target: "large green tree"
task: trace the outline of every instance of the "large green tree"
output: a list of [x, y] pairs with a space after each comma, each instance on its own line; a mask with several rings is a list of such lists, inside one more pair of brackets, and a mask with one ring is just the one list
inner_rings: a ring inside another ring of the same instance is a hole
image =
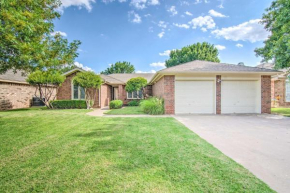
[[123, 61], [125, 62], [117, 62], [114, 64], [113, 64], [108, 68], [104, 71], [101, 72], [101, 74], [106, 74], [106, 75], [110, 74], [119, 73], [131, 73], [135, 72], [135, 67], [129, 62]]
[[61, 4], [59, 0], [43, 0], [39, 1], [27, 0], [0, 0], [0, 73], [5, 73], [8, 69], [21, 70], [29, 72], [37, 69], [42, 70], [49, 68], [58, 68], [62, 65], [68, 64], [72, 64], [77, 56], [77, 49], [80, 43], [79, 41], [74, 41], [70, 43], [60, 35], [58, 34], [54, 36], [51, 35], [54, 29], [53, 20], [60, 17], [60, 15], [56, 10]]
[[213, 45], [206, 42], [202, 42], [204, 43], [198, 43], [187, 46], [182, 48], [178, 50], [172, 50], [170, 53], [170, 57], [166, 62], [166, 67], [170, 67], [174, 66], [188, 62], [196, 60], [202, 60], [216, 62], [220, 62], [219, 57], [218, 59], [219, 52], [217, 48]]
[[[126, 84], [125, 90], [128, 92], [134, 92], [136, 91], [138, 95], [138, 99], [139, 97], [140, 99], [144, 96], [145, 90], [146, 85], [147, 87], [147, 80], [145, 78], [141, 77], [134, 77], [136, 78], [131, 78]], [[141, 94], [139, 92], [140, 90], [142, 93], [142, 97]]]
[[270, 60], [274, 60], [276, 69], [290, 67], [290, 0], [274, 0], [269, 8], [266, 9], [266, 13], [263, 15], [261, 23], [265, 25], [265, 30], [272, 32], [268, 39], [264, 41], [264, 47], [255, 49], [255, 51], [257, 56], [261, 56], [263, 58], [263, 62], [266, 62]]

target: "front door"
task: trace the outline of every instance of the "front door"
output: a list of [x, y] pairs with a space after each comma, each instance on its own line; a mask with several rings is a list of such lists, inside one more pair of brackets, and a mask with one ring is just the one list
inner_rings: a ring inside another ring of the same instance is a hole
[[118, 95], [118, 88], [114, 87], [114, 100], [117, 100], [119, 98]]

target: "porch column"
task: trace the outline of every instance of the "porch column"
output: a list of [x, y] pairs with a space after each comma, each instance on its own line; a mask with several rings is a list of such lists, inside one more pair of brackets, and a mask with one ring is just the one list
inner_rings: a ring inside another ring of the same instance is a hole
[[221, 114], [221, 75], [216, 75], [216, 114]]

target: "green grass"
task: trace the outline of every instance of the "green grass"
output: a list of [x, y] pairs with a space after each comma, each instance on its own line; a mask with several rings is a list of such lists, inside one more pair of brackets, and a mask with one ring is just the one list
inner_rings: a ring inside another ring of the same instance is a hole
[[140, 106], [131, 106], [133, 107], [127, 106], [129, 107], [124, 107], [120, 109], [113, 109], [106, 112], [105, 113], [105, 114], [112, 115], [141, 115], [145, 114], [142, 110]]
[[290, 117], [290, 108], [273, 108], [271, 109], [272, 113], [279, 114], [289, 117]]
[[273, 192], [269, 187], [245, 169], [192, 132], [173, 118], [115, 118], [93, 117], [84, 114], [89, 110], [30, 110], [28, 111], [14, 111], [0, 112], [0, 192]]

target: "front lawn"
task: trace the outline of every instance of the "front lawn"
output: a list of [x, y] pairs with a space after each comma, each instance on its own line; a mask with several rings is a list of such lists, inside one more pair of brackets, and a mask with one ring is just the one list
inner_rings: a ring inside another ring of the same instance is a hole
[[289, 117], [290, 117], [290, 108], [273, 108], [271, 109], [272, 113], [279, 114]]
[[92, 117], [84, 114], [89, 110], [23, 110], [17, 111], [0, 112], [0, 192], [273, 192], [269, 187], [241, 166], [223, 154], [177, 121], [173, 118], [118, 118]]
[[127, 106], [129, 107], [124, 107], [120, 109], [113, 109], [106, 112], [105, 113], [105, 114], [112, 115], [140, 115], [145, 114], [141, 108], [142, 107], [136, 106], [132, 106], [134, 107]]

